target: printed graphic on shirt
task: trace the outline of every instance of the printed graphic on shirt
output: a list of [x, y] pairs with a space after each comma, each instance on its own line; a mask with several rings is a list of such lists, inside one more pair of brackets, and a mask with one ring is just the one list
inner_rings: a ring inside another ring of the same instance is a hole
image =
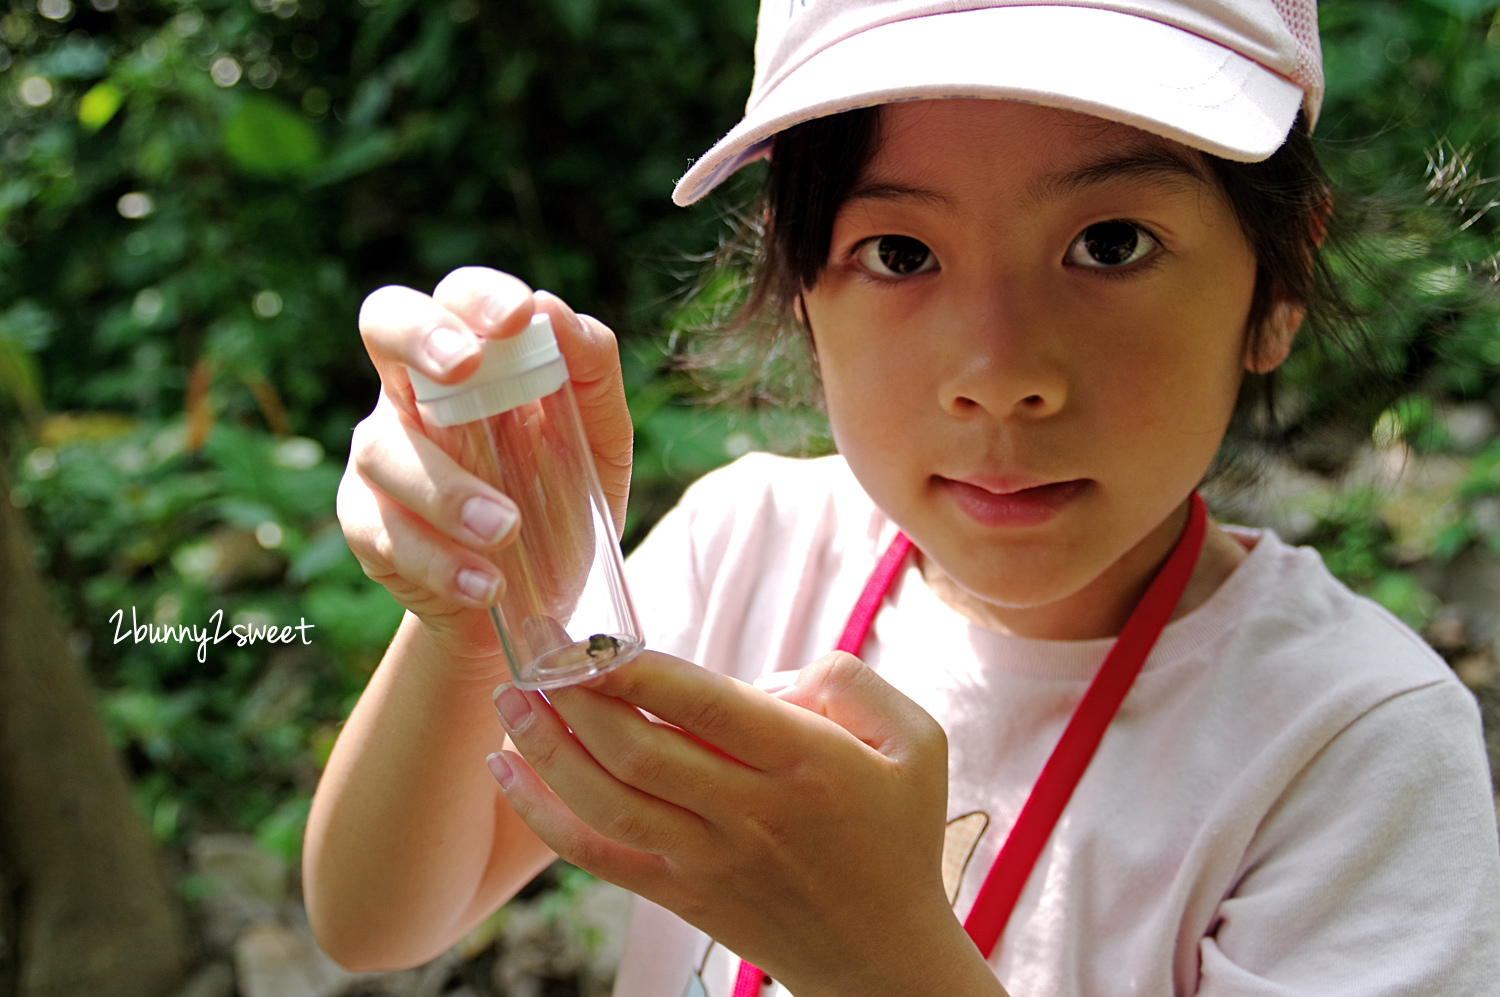
[[981, 811], [974, 811], [952, 819], [946, 824], [942, 866], [943, 881], [950, 906], [956, 905], [958, 893], [964, 873], [975, 850], [989, 823], [989, 815]]
[[[956, 904], [964, 873], [990, 822], [990, 816], [982, 811], [974, 811], [951, 819], [946, 825], [942, 865], [943, 882], [950, 905]], [[705, 937], [705, 949], [682, 993], [682, 997], [732, 997], [740, 962], [727, 948]], [[767, 978], [767, 983], [761, 987], [760, 997], [792, 997], [783, 987]]]

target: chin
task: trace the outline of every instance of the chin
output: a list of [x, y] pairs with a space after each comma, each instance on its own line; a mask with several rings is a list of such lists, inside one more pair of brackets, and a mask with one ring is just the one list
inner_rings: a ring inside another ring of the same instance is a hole
[[1062, 601], [1077, 594], [1097, 578], [1108, 565], [1092, 563], [1094, 559], [1070, 557], [1050, 544], [1029, 549], [1024, 544], [1001, 552], [970, 547], [958, 552], [933, 551], [914, 538], [917, 545], [947, 579], [970, 598], [1001, 608], [1017, 610], [1034, 609]]

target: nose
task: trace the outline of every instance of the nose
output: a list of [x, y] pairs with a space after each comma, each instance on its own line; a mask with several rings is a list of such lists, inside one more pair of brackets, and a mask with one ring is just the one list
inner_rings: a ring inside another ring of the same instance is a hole
[[939, 382], [939, 403], [947, 413], [962, 418], [984, 414], [998, 418], [1043, 418], [1061, 411], [1069, 397], [1068, 367], [1062, 337], [1035, 300], [1025, 290], [994, 287], [981, 296], [969, 299], [976, 304], [951, 316], [944, 337], [944, 372]]

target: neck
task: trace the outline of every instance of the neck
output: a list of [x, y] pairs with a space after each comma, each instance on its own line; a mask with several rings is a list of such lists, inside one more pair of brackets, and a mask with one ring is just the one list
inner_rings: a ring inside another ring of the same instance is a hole
[[[932, 561], [918, 554], [924, 579], [937, 597], [977, 626], [1001, 634], [1048, 640], [1087, 640], [1117, 637], [1148, 585], [1179, 540], [1187, 519], [1186, 503], [1156, 529], [1088, 585], [1064, 599], [1041, 606], [1013, 607], [986, 602], [960, 588]], [[1206, 602], [1246, 557], [1245, 549], [1210, 519], [1196, 566], [1170, 619], [1175, 620], [1191, 612]]]

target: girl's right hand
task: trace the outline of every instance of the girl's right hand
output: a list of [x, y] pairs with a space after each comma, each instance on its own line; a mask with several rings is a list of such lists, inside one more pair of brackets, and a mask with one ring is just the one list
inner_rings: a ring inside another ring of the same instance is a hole
[[631, 463], [633, 432], [625, 402], [617, 345], [611, 331], [596, 319], [576, 315], [563, 301], [545, 292], [535, 292], [512, 276], [488, 268], [468, 267], [451, 272], [430, 296], [402, 286], [381, 287], [364, 299], [359, 318], [360, 333], [383, 386], [374, 411], [354, 429], [349, 462], [337, 495], [337, 513], [348, 544], [368, 576], [384, 585], [401, 604], [422, 619], [432, 636], [456, 657], [473, 659], [478, 667], [490, 667], [500, 649], [487, 613], [505, 582], [483, 552], [512, 540], [517, 522], [517, 509], [508, 497], [460, 467], [423, 432], [406, 369], [407, 364], [440, 383], [458, 383], [477, 370], [481, 337], [505, 337], [520, 333], [537, 310], [550, 314], [568, 369], [601, 483], [619, 529], [623, 526]]

